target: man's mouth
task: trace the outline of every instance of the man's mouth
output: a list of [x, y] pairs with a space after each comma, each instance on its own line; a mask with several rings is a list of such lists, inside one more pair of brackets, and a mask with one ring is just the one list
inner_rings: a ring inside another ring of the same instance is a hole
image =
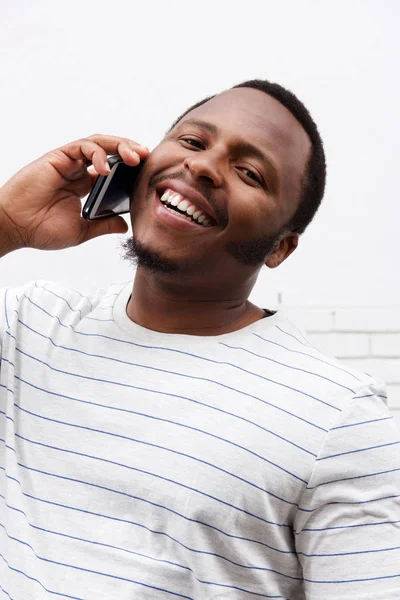
[[202, 210], [192, 201], [186, 198], [177, 192], [171, 189], [166, 189], [159, 198], [164, 207], [167, 209], [178, 213], [189, 221], [205, 227], [211, 227], [216, 224], [213, 218]]

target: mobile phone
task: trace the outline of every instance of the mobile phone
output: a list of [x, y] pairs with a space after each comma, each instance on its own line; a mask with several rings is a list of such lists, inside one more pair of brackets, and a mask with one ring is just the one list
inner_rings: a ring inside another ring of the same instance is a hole
[[82, 216], [87, 220], [92, 220], [100, 218], [124, 214], [130, 212], [130, 199], [134, 185], [143, 162], [134, 167], [125, 164], [119, 155], [108, 156], [108, 161], [110, 168], [110, 172], [107, 176], [99, 175], [84, 205], [82, 212]]

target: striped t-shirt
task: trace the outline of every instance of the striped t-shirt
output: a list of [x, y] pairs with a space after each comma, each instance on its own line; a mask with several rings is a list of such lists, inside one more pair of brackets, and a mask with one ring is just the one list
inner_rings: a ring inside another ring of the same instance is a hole
[[209, 337], [158, 333], [141, 327], [129, 320], [125, 311], [132, 285], [111, 286], [108, 290], [89, 296], [43, 281], [1, 293], [0, 321], [1, 359], [0, 406], [0, 598], [6, 600], [72, 599], [77, 600], [165, 600], [169, 598], [230, 600], [271, 599], [294, 600], [399, 600], [400, 596], [400, 436], [386, 407], [383, 386], [373, 378], [347, 368], [318, 352], [280, 312], [233, 333]]

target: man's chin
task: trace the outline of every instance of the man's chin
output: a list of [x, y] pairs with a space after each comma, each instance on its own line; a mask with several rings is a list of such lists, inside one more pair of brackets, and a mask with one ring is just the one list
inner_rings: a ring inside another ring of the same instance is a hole
[[128, 239], [122, 242], [122, 246], [124, 253], [123, 258], [127, 260], [132, 264], [153, 273], [172, 274], [185, 271], [185, 265], [177, 263], [177, 262], [163, 257], [157, 252], [143, 245], [132, 236]]

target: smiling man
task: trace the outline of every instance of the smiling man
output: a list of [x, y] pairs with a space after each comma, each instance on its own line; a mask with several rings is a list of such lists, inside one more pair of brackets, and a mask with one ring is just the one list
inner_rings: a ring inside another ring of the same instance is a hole
[[17, 173], [0, 191], [1, 254], [25, 247], [60, 250], [103, 234], [127, 231], [122, 217], [87, 222], [80, 218], [80, 199], [89, 192], [96, 175], [86, 169], [90, 159], [97, 173], [107, 175], [106, 153], [118, 153], [131, 167], [144, 161], [131, 201], [132, 237], [125, 242], [126, 255], [137, 263], [134, 283], [117, 285], [90, 295], [42, 281], [2, 291], [0, 414], [0, 598], [150, 599], [183, 598], [192, 600], [266, 598], [289, 600], [393, 600], [400, 597], [399, 435], [386, 408], [383, 385], [368, 375], [349, 370], [313, 347], [282, 314], [253, 304], [247, 300], [262, 266], [277, 267], [293, 252], [321, 202], [325, 180], [325, 162], [321, 139], [310, 115], [297, 98], [279, 85], [253, 80], [198, 103], [179, 118], [153, 152], [128, 139], [97, 135], [73, 142], [43, 156]]

